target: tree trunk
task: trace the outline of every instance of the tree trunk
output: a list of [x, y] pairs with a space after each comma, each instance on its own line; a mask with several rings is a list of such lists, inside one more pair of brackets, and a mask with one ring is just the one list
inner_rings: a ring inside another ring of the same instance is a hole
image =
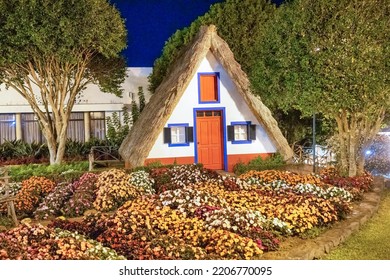
[[365, 149], [370, 146], [372, 140], [379, 130], [385, 114], [385, 109], [379, 111], [377, 117], [363, 115], [362, 113], [354, 114], [342, 112], [335, 117], [337, 123], [339, 144], [340, 144], [338, 153], [340, 161], [339, 164], [339, 168], [342, 175], [347, 175], [350, 177], [362, 175], [364, 174], [365, 155]]
[[360, 155], [357, 160], [357, 174], [359, 175], [363, 175], [365, 171], [365, 161], [364, 152], [363, 150], [360, 154]]
[[340, 143], [339, 151], [339, 155], [340, 161], [339, 168], [340, 174], [345, 175], [351, 177], [355, 176], [359, 174], [358, 161], [360, 148], [359, 135], [357, 128], [357, 122], [354, 116], [349, 116], [343, 111], [336, 119], [338, 131], [339, 145]]
[[67, 124], [68, 122], [62, 124], [61, 132], [59, 136], [58, 143], [57, 153], [56, 158], [56, 163], [60, 164], [61, 163], [62, 163], [64, 156], [66, 147], [67, 137], [66, 133], [67, 131]]
[[356, 131], [357, 133], [357, 127], [356, 120], [354, 117], [350, 117], [350, 121], [348, 122], [349, 126], [348, 132], [349, 140], [348, 146], [349, 153], [349, 157], [348, 166], [349, 164], [348, 173], [348, 177], [352, 177], [357, 175], [357, 152], [359, 149], [358, 145], [359, 145], [358, 137]]
[[48, 147], [49, 151], [50, 163], [51, 165], [56, 164], [61, 164], [63, 160], [66, 148], [67, 136], [68, 119], [65, 115], [65, 118], [67, 120], [56, 123], [51, 130], [49, 124], [42, 125], [45, 127], [42, 132], [47, 142]]
[[339, 149], [338, 149], [337, 153], [339, 158], [339, 170], [340, 174], [344, 174], [342, 175], [348, 174], [348, 147], [347, 142], [348, 136], [344, 129], [343, 121], [341, 117], [337, 117], [336, 119], [338, 130]]
[[357, 143], [356, 142], [356, 138], [353, 136], [351, 136], [351, 138], [349, 142], [349, 152], [348, 171], [348, 175], [349, 177], [353, 177], [357, 175], [357, 162], [356, 151], [356, 147]]
[[58, 163], [56, 162], [57, 158], [57, 148], [56, 141], [54, 136], [50, 131], [44, 130], [42, 132], [47, 142], [47, 144], [49, 152], [49, 156], [50, 164], [52, 165]]

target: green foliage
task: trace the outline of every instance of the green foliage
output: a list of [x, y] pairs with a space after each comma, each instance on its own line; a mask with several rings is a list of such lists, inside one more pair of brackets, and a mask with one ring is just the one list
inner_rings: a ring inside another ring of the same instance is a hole
[[132, 123], [134, 124], [138, 119], [140, 114], [143, 110], [146, 104], [145, 96], [143, 91], [143, 87], [138, 87], [138, 105], [137, 102], [134, 100], [132, 100], [131, 105], [131, 109]]
[[[49, 154], [47, 144], [43, 143], [27, 143], [21, 140], [14, 140], [12, 141], [6, 141], [0, 145], [0, 165], [14, 165], [47, 162]], [[64, 155], [67, 161], [73, 161], [78, 160], [87, 159], [92, 146], [105, 146], [110, 144], [106, 140], [102, 140], [94, 138], [89, 141], [84, 143], [68, 139], [66, 143], [65, 151]]]
[[390, 190], [385, 189], [377, 212], [368, 222], [359, 228], [359, 231], [349, 237], [349, 238], [323, 258], [327, 260], [386, 260], [389, 258], [390, 250], [390, 236], [388, 233], [390, 229]]
[[4, 61], [11, 63], [23, 63], [30, 60], [31, 55], [51, 56], [55, 55], [66, 61], [74, 63], [75, 57], [75, 51], [90, 49], [106, 57], [117, 57], [118, 53], [126, 47], [126, 32], [123, 20], [120, 16], [118, 11], [105, 0], [92, 0], [78, 1], [60, 0], [56, 1], [46, 0], [1, 0], [0, 4], [2, 11], [0, 33], [0, 47]]
[[251, 170], [259, 171], [266, 170], [277, 169], [285, 165], [285, 162], [280, 154], [279, 155], [278, 153], [264, 159], [260, 156], [250, 161], [246, 164], [241, 162], [237, 163], [233, 168], [233, 172], [238, 175], [240, 175], [247, 172]]
[[282, 5], [272, 23], [267, 26], [266, 33], [267, 41], [258, 42], [258, 56], [264, 58], [257, 61], [256, 66], [252, 74], [252, 80], [255, 88], [263, 92], [268, 103], [276, 103], [279, 107], [287, 110], [293, 106], [297, 108], [307, 115], [311, 115], [313, 111], [331, 115], [340, 110], [347, 110], [353, 112], [360, 109], [365, 111], [377, 103], [388, 104], [387, 94], [389, 85], [389, 65], [382, 61], [389, 61], [389, 34], [385, 30], [389, 23], [389, 19], [385, 13], [390, 9], [387, 1], [378, 0], [366, 2], [358, 1], [319, 1], [299, 0]]
[[140, 113], [139, 108], [135, 100], [134, 99], [131, 103], [131, 112], [133, 123], [135, 123], [139, 117]]
[[364, 1], [337, 0], [321, 1], [297, 0], [281, 5], [274, 18], [270, 21], [265, 30], [266, 40], [258, 41], [255, 47], [257, 49], [256, 56], [260, 58], [255, 63], [250, 74], [252, 84], [255, 92], [262, 93], [264, 102], [272, 108], [278, 108], [287, 112], [293, 108], [298, 110], [305, 116], [311, 116], [313, 112], [322, 114], [323, 118], [337, 125], [338, 148], [341, 169], [350, 176], [363, 173], [365, 147], [370, 144], [390, 106], [389, 91], [390, 67], [390, 36], [386, 29], [390, 24], [388, 14], [390, 10], [390, 3], [384, 0]]
[[35, 143], [29, 144], [21, 140], [13, 140], [9, 141], [5, 141], [3, 144], [0, 145], [0, 158], [1, 160], [5, 160], [13, 158], [24, 157], [39, 157], [44, 155], [48, 151], [44, 148], [44, 144], [39, 144]]
[[139, 106], [139, 112], [142, 112], [146, 104], [145, 96], [143, 91], [143, 87], [139, 87], [138, 90]]
[[152, 74], [149, 78], [150, 85], [149, 92], [154, 92], [168, 72], [172, 62], [176, 59], [183, 47], [191, 41], [199, 30], [200, 26], [213, 24], [217, 26], [218, 33], [229, 45], [235, 55], [236, 60], [239, 62], [245, 71], [249, 71], [253, 62], [253, 46], [256, 40], [262, 40], [264, 27], [273, 15], [276, 7], [267, 0], [228, 0], [221, 3], [214, 4], [206, 14], [196, 19], [190, 26], [175, 32], [167, 41], [163, 49], [162, 55], [155, 61]]
[[68, 180], [73, 178], [77, 178], [83, 173], [88, 170], [89, 166], [89, 162], [83, 161], [85, 162], [78, 162], [66, 164], [51, 165], [41, 164], [34, 164], [26, 165], [11, 167], [9, 169], [9, 174], [12, 178], [11, 180], [16, 182], [27, 179], [34, 176], [46, 177], [56, 181], [63, 180]]
[[122, 110], [123, 117], [123, 121], [121, 121], [120, 117], [118, 113], [119, 112], [114, 112], [111, 117], [107, 117], [107, 133], [106, 138], [110, 146], [119, 147], [121, 144], [123, 140], [127, 135], [129, 132], [131, 122], [129, 114], [125, 106]]
[[[38, 119], [49, 150], [51, 164], [62, 163], [66, 136], [62, 131], [66, 130], [70, 114], [78, 96], [89, 83], [98, 84], [103, 91], [121, 96], [121, 85], [125, 77], [125, 63], [119, 54], [126, 46], [126, 31], [124, 21], [120, 16], [119, 11], [106, 0], [87, 0], [81, 1], [59, 0], [55, 1], [49, 0], [0, 0], [1, 13], [0, 20], [0, 83], [13, 88], [28, 102]], [[33, 83], [39, 90], [31, 86]]]
[[65, 157], [73, 160], [85, 158], [85, 156], [89, 154], [90, 149], [88, 149], [88, 145], [85, 145], [85, 143], [80, 142], [69, 139], [68, 140], [66, 143], [65, 152]]
[[[39, 62], [44, 63], [54, 56], [60, 64], [65, 63], [72, 65], [78, 64], [84, 54], [93, 58], [87, 63], [90, 70], [84, 74], [90, 74], [96, 78], [101, 79], [103, 88], [112, 90], [118, 95], [118, 89], [125, 76], [124, 72], [125, 66], [123, 60], [118, 55], [126, 46], [126, 40], [127, 32], [125, 28], [124, 21], [120, 16], [119, 11], [105, 0], [95, 0], [77, 1], [59, 0], [54, 2], [50, 0], [38, 0], [34, 1], [22, 0], [1, 0], [0, 5], [2, 9], [2, 15], [0, 19], [0, 48], [2, 55], [0, 61], [0, 77], [6, 78], [0, 80], [2, 82], [9, 80], [10, 71], [15, 63], [24, 64]], [[30, 73], [27, 71], [20, 71], [19, 75], [23, 76]], [[40, 71], [39, 64], [35, 71]], [[91, 52], [95, 55], [90, 56]]]

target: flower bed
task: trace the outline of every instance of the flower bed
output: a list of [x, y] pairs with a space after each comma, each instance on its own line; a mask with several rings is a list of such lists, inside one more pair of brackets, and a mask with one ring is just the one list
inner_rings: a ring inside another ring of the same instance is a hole
[[[73, 216], [82, 214], [88, 209], [93, 207], [101, 212], [88, 216], [77, 222], [56, 219], [46, 227], [22, 225], [0, 235], [1, 258], [22, 259], [106, 259], [110, 258], [143, 259], [260, 259], [264, 251], [278, 250], [282, 238], [294, 235], [300, 235], [315, 227], [327, 226], [342, 218], [351, 211], [351, 202], [357, 200], [363, 191], [369, 191], [372, 178], [367, 174], [364, 178], [342, 179], [329, 171], [320, 175], [299, 175], [291, 172], [273, 171], [251, 171], [238, 177], [224, 177], [216, 173], [194, 165], [190, 165], [144, 171], [129, 173], [115, 169], [109, 170], [97, 175], [87, 173], [71, 184], [53, 186], [42, 179], [32, 178], [34, 182], [46, 182], [47, 188], [39, 188], [52, 191], [41, 192], [39, 198], [42, 202], [34, 213], [36, 217], [53, 217], [57, 215]], [[115, 210], [111, 215], [102, 213]], [[16, 240], [24, 240], [19, 244]]]

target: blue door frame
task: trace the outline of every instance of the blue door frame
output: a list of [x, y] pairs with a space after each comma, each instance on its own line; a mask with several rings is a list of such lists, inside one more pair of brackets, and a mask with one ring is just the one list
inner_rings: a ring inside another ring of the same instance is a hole
[[193, 110], [194, 124], [194, 147], [195, 163], [199, 163], [198, 160], [198, 155], [197, 134], [197, 124], [196, 120], [198, 111], [221, 111], [222, 117], [222, 132], [223, 140], [222, 138], [223, 150], [223, 167], [226, 172], [228, 168], [227, 155], [227, 141], [226, 120], [226, 116], [225, 111], [226, 113], [225, 107], [208, 107], [206, 108], [194, 108]]

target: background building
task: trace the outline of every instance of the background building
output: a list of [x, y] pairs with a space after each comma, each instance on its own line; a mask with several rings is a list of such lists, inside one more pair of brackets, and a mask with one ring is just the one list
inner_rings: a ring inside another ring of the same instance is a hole
[[[160, 55], [165, 42], [175, 31], [188, 25], [195, 19], [206, 12], [211, 4], [222, 1], [208, 0], [161, 0], [157, 1], [127, 0], [113, 0], [114, 5], [118, 8], [125, 19], [128, 32], [128, 47], [124, 52], [128, 66], [126, 79], [123, 85], [123, 97], [119, 98], [114, 95], [101, 92], [97, 86], [91, 84], [80, 96], [72, 111], [73, 111], [68, 127], [68, 138], [81, 142], [88, 141], [92, 136], [104, 140], [106, 133], [106, 118], [116, 112], [120, 113], [124, 105], [129, 108], [133, 98], [138, 100], [137, 91], [142, 86], [147, 100], [148, 98], [148, 77], [151, 73], [154, 60]], [[0, 88], [0, 144], [4, 142], [21, 139], [29, 143], [34, 142], [40, 142], [44, 140], [37, 121], [29, 105], [15, 90], [7, 89], [3, 84]]]

